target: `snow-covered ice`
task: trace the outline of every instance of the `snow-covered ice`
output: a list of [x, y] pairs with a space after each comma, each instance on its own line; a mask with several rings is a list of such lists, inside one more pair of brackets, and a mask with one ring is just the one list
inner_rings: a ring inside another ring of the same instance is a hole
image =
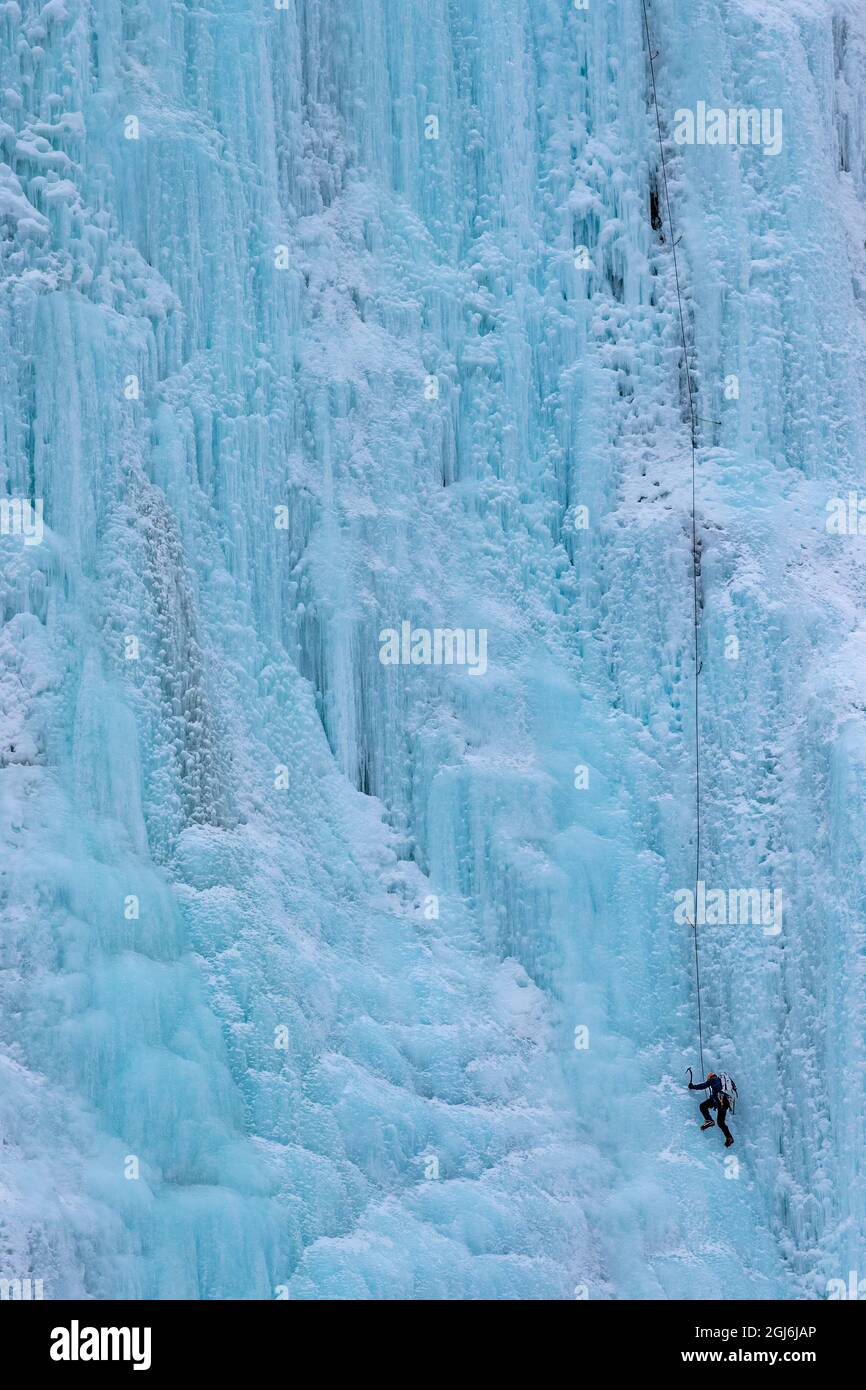
[[[716, 1133], [700, 1134], [683, 1071], [698, 1064], [692, 935], [674, 920], [674, 893], [691, 885], [694, 859], [691, 465], [681, 338], [641, 0], [226, 0], [190, 7], [167, 0], [16, 0], [0, 4], [0, 480], [7, 502], [42, 499], [45, 535], [28, 545], [7, 505], [0, 548], [0, 1279], [42, 1279], [46, 1298], [555, 1299], [825, 1298], [828, 1280], [866, 1271], [864, 1087], [866, 1080], [866, 538], [827, 529], [827, 503], [866, 486], [866, 19], [860, 0], [652, 0], [648, 7], [698, 425], [703, 878], [709, 886], [782, 890], [783, 931], [708, 922], [700, 929], [705, 1062], [739, 1082], [732, 1166]], [[674, 112], [699, 104], [781, 111], [781, 149], [674, 142]], [[382, 661], [382, 632], [485, 633], [485, 671], [457, 661]]]

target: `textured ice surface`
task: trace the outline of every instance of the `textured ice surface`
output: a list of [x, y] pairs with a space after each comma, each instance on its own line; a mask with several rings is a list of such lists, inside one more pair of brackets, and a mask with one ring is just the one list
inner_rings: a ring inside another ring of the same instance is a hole
[[[783, 933], [708, 925], [701, 933], [706, 1060], [740, 1081], [735, 1181], [716, 1134], [700, 1135], [682, 1069], [697, 1064], [691, 936], [673, 921], [673, 893], [690, 882], [693, 860], [690, 463], [669, 233], [653, 215], [660, 171], [639, 0], [365, 0], [53, 1], [0, 3], [0, 468], [8, 497], [45, 499], [43, 544], [0, 536], [0, 1276], [43, 1278], [46, 1296], [236, 1298], [590, 1298], [815, 1297], [864, 1261], [866, 639], [863, 540], [827, 535], [824, 504], [863, 479], [866, 263], [866, 21], [857, 0], [652, 0], [650, 19], [663, 120], [698, 101], [782, 109], [783, 150], [669, 146], [671, 190], [698, 410], [705, 881], [784, 890]], [[401, 624], [488, 631], [488, 671], [381, 664], [378, 633]]]

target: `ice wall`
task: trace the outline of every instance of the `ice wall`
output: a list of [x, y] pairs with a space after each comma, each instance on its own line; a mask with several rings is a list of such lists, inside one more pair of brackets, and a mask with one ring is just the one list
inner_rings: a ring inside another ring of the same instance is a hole
[[[691, 881], [693, 809], [689, 450], [669, 235], [658, 214], [659, 164], [640, 1], [449, 0], [226, 0], [195, 6], [27, 1], [0, 6], [2, 475], [8, 497], [45, 499], [43, 544], [2, 536], [0, 763], [3, 853], [0, 1274], [44, 1278], [47, 1297], [448, 1298], [818, 1296], [863, 1250], [862, 701], [858, 694], [858, 544], [826, 536], [825, 497], [856, 482], [862, 455], [863, 23], [854, 5], [652, 3], [649, 14], [663, 112], [704, 99], [783, 107], [784, 152], [669, 148], [694, 385], [702, 423], [699, 481], [707, 882], [784, 888], [786, 925], [778, 940], [752, 927], [703, 931], [706, 1059], [741, 1082], [736, 1180], [681, 1089], [683, 1067], [696, 1064], [692, 940], [673, 920], [673, 892]], [[487, 631], [487, 672], [381, 664], [380, 631], [402, 624]], [[742, 643], [737, 663], [722, 654], [731, 630]], [[740, 377], [736, 403], [721, 394], [728, 373]]]

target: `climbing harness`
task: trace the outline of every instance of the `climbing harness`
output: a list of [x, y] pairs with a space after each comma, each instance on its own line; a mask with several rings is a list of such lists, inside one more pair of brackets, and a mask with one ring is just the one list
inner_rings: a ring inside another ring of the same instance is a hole
[[[655, 111], [665, 202], [670, 233], [676, 291], [680, 322], [689, 411], [691, 454], [691, 505], [692, 551], [694, 654], [695, 788], [696, 830], [695, 855], [695, 894], [693, 902], [697, 904], [700, 875], [701, 825], [700, 739], [699, 734], [699, 689], [698, 562], [696, 515], [696, 477], [697, 417], [694, 403], [684, 314], [681, 295], [676, 249], [677, 243], [672, 218], [665, 156], [654, 69], [654, 59], [647, 10], [647, 0], [642, 1], [653, 101]], [[698, 1029], [701, 1070], [705, 1075], [703, 1050], [701, 995], [697, 920], [689, 924], [693, 927]]]

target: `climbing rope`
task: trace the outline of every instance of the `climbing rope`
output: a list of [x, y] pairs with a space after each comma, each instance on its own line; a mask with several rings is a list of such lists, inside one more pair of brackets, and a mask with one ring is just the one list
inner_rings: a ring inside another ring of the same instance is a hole
[[669, 227], [687, 387], [690, 424], [691, 464], [691, 498], [694, 664], [695, 805], [696, 825], [695, 856], [695, 921], [690, 924], [693, 929], [699, 1046], [702, 1075], [706, 1074], [704, 1069], [701, 997], [697, 917], [698, 884], [700, 877], [701, 823], [700, 745], [699, 728], [699, 681], [698, 562], [696, 515], [696, 470], [697, 418], [693, 396], [684, 313], [681, 294], [663, 140], [654, 69], [654, 58], [647, 11], [647, 0], [642, 1], [653, 101], [655, 111], [665, 202]]

